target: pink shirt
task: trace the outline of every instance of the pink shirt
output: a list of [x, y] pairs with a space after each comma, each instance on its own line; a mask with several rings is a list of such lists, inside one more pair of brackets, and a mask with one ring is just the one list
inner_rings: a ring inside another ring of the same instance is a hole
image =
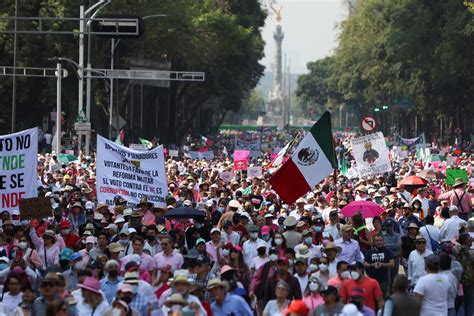
[[212, 240], [207, 242], [206, 243], [206, 251], [210, 257], [212, 261], [217, 262], [217, 254], [216, 247], [213, 245]]
[[34, 228], [30, 228], [30, 236], [32, 241], [34, 245], [37, 250], [38, 255], [43, 265], [43, 270], [50, 266], [59, 263], [59, 258], [60, 250], [58, 246], [54, 244], [49, 248], [45, 250], [43, 239], [39, 238]]
[[310, 295], [304, 297], [303, 300], [304, 302], [308, 308], [310, 313], [319, 305], [324, 303], [322, 296], [318, 293], [313, 294], [312, 292]]
[[154, 256], [153, 258], [156, 263], [156, 268], [159, 269], [167, 265], [170, 265], [173, 271], [181, 268], [182, 265], [184, 261], [183, 257], [180, 253], [172, 251], [174, 252], [169, 256], [165, 255], [163, 251]]
[[[142, 253], [141, 258], [140, 268], [147, 271], [153, 271], [155, 268], [155, 263], [152, 257], [149, 255], [145, 253]], [[121, 269], [123, 270], [125, 266], [130, 260], [133, 254], [131, 254], [122, 258], [122, 265]]]
[[[450, 205], [454, 205], [458, 207], [459, 213], [466, 213], [471, 211], [472, 205], [471, 194], [461, 189], [455, 189], [440, 195], [437, 200], [447, 200], [449, 204]], [[459, 198], [460, 200], [457, 199]]]

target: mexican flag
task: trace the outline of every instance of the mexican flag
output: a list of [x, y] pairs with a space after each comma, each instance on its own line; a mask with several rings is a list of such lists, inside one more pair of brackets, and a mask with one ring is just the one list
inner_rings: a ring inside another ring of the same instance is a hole
[[325, 112], [301, 141], [291, 157], [287, 162], [283, 164], [280, 168], [270, 179], [270, 183], [279, 195], [287, 204], [291, 204], [310, 190], [314, 186], [330, 175], [337, 166], [337, 160], [334, 147], [331, 124], [331, 116], [329, 112]]
[[115, 141], [116, 144], [123, 145], [124, 135], [124, 131], [125, 130], [121, 129]]
[[153, 143], [145, 139], [141, 138], [139, 138], [140, 143], [145, 146], [149, 149], [151, 149], [153, 147]]

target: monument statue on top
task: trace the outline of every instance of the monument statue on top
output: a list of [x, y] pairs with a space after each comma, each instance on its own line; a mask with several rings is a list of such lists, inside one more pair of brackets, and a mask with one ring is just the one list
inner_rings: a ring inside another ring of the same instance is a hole
[[275, 0], [268, 0], [267, 3], [268, 6], [275, 16], [276, 24], [276, 29], [273, 35], [275, 42], [275, 51], [273, 65], [273, 88], [268, 97], [267, 108], [267, 124], [274, 124], [281, 128], [284, 126], [284, 99], [282, 95], [282, 43], [284, 36], [281, 25], [282, 15], [282, 6], [277, 4]]

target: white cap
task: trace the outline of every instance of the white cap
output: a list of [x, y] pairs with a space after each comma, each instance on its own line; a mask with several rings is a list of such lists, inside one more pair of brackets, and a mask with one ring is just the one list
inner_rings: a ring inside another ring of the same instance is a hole
[[130, 234], [133, 233], [137, 233], [136, 229], [134, 228], [128, 228], [128, 230]]
[[207, 206], [209, 207], [213, 206], [214, 202], [213, 204], [213, 200], [207, 200], [206, 203]]
[[118, 214], [120, 215], [117, 215], [115, 220], [114, 223], [116, 224], [125, 222], [125, 220], [123, 216], [124, 215]]
[[11, 214], [12, 215], [20, 215], [20, 211], [17, 209], [16, 209], [12, 211]]
[[189, 200], [184, 200], [183, 203], [184, 206], [191, 207], [192, 206], [192, 202]]
[[89, 209], [94, 209], [94, 203], [90, 201], [87, 201], [85, 204], [85, 208], [86, 210]]
[[215, 227], [211, 229], [210, 234], [213, 234], [215, 232], [219, 232], [220, 234], [220, 232], [219, 228]]

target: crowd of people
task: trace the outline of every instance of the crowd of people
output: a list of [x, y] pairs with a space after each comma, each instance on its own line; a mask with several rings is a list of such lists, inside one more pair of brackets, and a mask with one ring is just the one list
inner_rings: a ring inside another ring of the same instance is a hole
[[[0, 305], [0, 315], [218, 315], [296, 315], [450, 315], [474, 315], [474, 249], [472, 245], [474, 221], [471, 217], [473, 199], [471, 183], [459, 178], [449, 187], [437, 172], [426, 184], [413, 187], [398, 184], [407, 176], [416, 175], [427, 167], [412, 154], [403, 159], [392, 157], [393, 173], [368, 177], [348, 176], [336, 172], [291, 205], [285, 204], [269, 184], [270, 172], [251, 178], [244, 171], [236, 172], [229, 183], [219, 177], [220, 172], [231, 170], [234, 162], [230, 156], [217, 155], [213, 161], [187, 159], [182, 156], [166, 160], [169, 193], [165, 205], [149, 203], [144, 197], [137, 205], [131, 205], [121, 196], [116, 196], [111, 207], [95, 198], [95, 158], [81, 156], [78, 161], [62, 164], [53, 153], [38, 155], [38, 195], [51, 198], [52, 217], [22, 221], [19, 211], [1, 213], [0, 254], [0, 282], [3, 287]], [[373, 201], [382, 207], [379, 215], [368, 218], [362, 210], [350, 216], [344, 216], [341, 210], [355, 201]], [[167, 212], [178, 207], [202, 209], [202, 216], [173, 219], [166, 217]], [[456, 154], [454, 167], [467, 169], [470, 175], [474, 164], [474, 156], [466, 151]], [[269, 165], [269, 155], [254, 161], [257, 166]], [[350, 164], [350, 150], [342, 153]], [[450, 148], [444, 155], [452, 155], [455, 148]]]

